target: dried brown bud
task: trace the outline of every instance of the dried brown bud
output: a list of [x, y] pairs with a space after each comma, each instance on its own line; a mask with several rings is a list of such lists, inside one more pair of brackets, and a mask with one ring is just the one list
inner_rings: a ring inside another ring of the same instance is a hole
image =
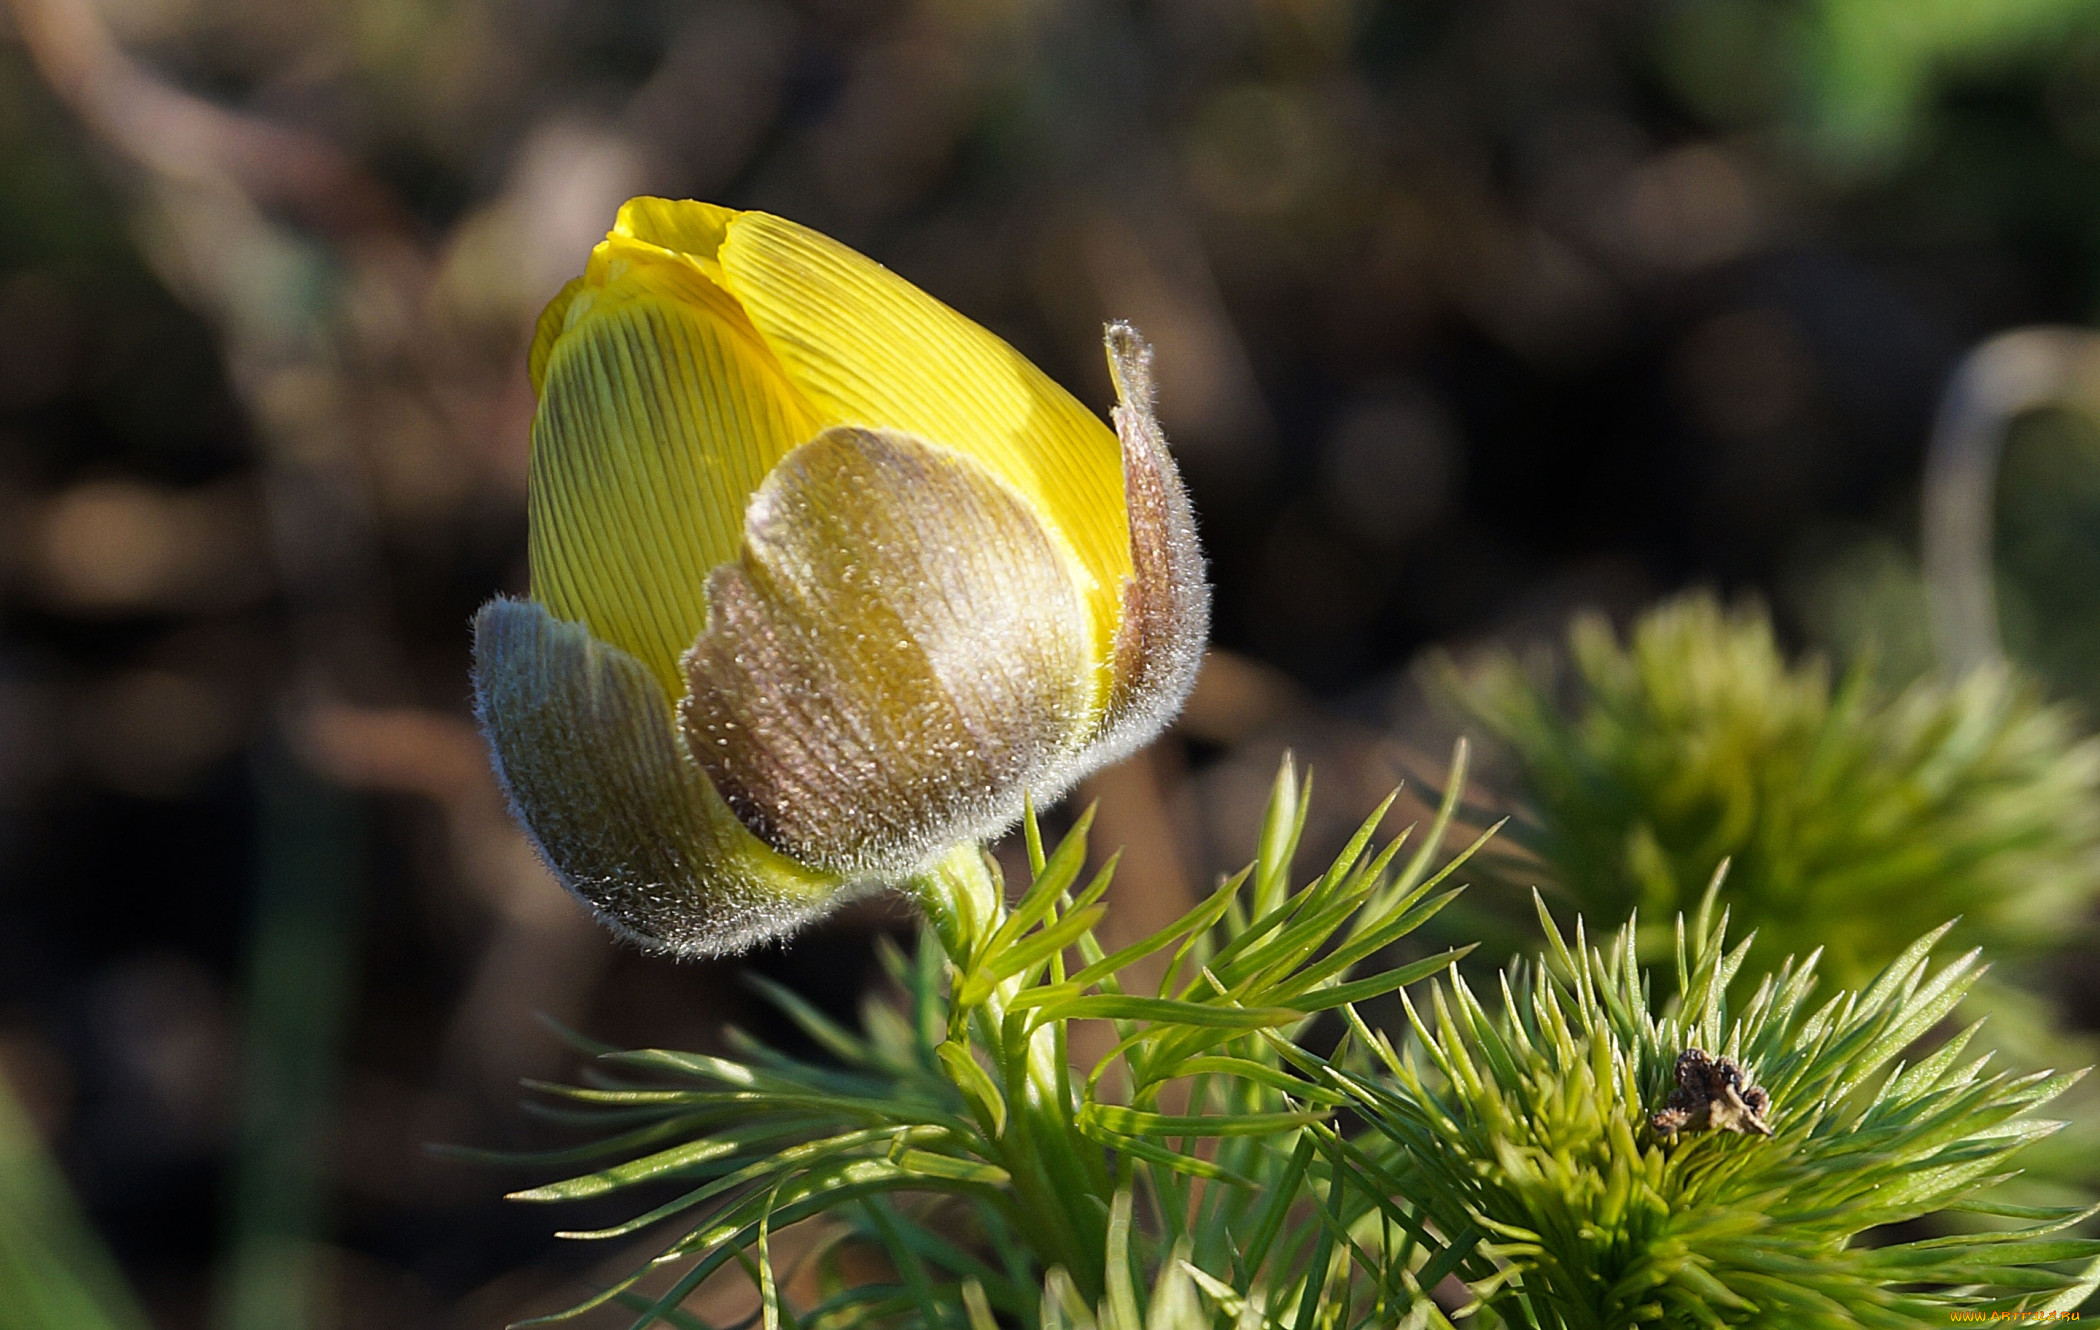
[[1658, 1135], [1670, 1140], [1680, 1132], [1714, 1130], [1769, 1136], [1772, 1131], [1764, 1119], [1770, 1103], [1766, 1090], [1753, 1084], [1745, 1070], [1730, 1057], [1715, 1058], [1699, 1048], [1687, 1048], [1677, 1058], [1674, 1069], [1676, 1083], [1663, 1108], [1650, 1116], [1650, 1125]]

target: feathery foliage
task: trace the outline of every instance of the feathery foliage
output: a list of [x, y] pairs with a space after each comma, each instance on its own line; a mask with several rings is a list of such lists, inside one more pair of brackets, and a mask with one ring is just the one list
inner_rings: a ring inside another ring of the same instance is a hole
[[[1503, 655], [1463, 673], [1447, 664], [1441, 672], [1450, 693], [1515, 755], [1533, 825], [1518, 824], [1510, 836], [1540, 856], [1548, 884], [1593, 918], [1621, 921], [1637, 910], [1656, 920], [1690, 908], [1717, 862], [1731, 861], [1724, 897], [1740, 925], [1756, 931], [1759, 967], [1820, 947], [1835, 979], [1855, 985], [1891, 959], [1903, 940], [1958, 917], [1954, 938], [2006, 957], [2074, 944], [2100, 886], [2100, 744], [2082, 736], [2067, 709], [2043, 704], [2032, 687], [2011, 674], [1985, 671], [1953, 684], [1922, 682], [1891, 699], [1876, 697], [1864, 668], [1833, 684], [1822, 661], [1789, 666], [1761, 609], [1723, 610], [1710, 595], [1692, 595], [1645, 614], [1623, 646], [1601, 618], [1581, 618], [1571, 630], [1564, 706], [1552, 688]], [[1661, 955], [1668, 938], [1643, 937], [1644, 954]]]
[[[1738, 1013], [1726, 996], [1752, 945], [1724, 946], [1726, 919], [1710, 923], [1711, 893], [1687, 936], [1682, 915], [1676, 929], [1676, 995], [1657, 1014], [1629, 923], [1607, 947], [1588, 949], [1579, 920], [1571, 947], [1539, 902], [1549, 950], [1504, 974], [1494, 1013], [1456, 972], [1433, 987], [1425, 1009], [1407, 1000], [1413, 1042], [1405, 1055], [1358, 1022], [1353, 1032], [1378, 1055], [1379, 1073], [1331, 1072], [1393, 1149], [1382, 1161], [1384, 1183], [1463, 1253], [1455, 1269], [1476, 1300], [1476, 1324], [1571, 1330], [1648, 1324], [1833, 1330], [1945, 1322], [1951, 1311], [2074, 1310], [2100, 1283], [2100, 1241], [2063, 1235], [2095, 1211], [2027, 1209], [1978, 1203], [1972, 1193], [2009, 1173], [2012, 1152], [2061, 1125], [2030, 1116], [2079, 1075], [1989, 1073], [1989, 1057], [1962, 1059], [1973, 1025], [1912, 1065], [1900, 1059], [1951, 1010], [1983, 970], [1974, 951], [1934, 969], [1929, 954], [1948, 929], [1935, 929], [1903, 950], [1867, 988], [1813, 1003], [1817, 957], [1767, 973]], [[1769, 1094], [1769, 1136], [1715, 1129], [1666, 1135], [1650, 1117], [1668, 1101], [1674, 1067], [1688, 1048], [1731, 1059]], [[1890, 1227], [1949, 1214], [1966, 1222], [1930, 1238]]]
[[[593, 1134], [582, 1147], [509, 1160], [568, 1177], [515, 1194], [535, 1203], [637, 1195], [631, 1220], [566, 1237], [612, 1240], [663, 1227], [659, 1257], [550, 1322], [609, 1304], [633, 1311], [632, 1327], [704, 1325], [683, 1304], [716, 1271], [748, 1276], [765, 1327], [897, 1326], [1048, 1330], [1452, 1329], [1432, 1292], [1455, 1276], [1474, 1291], [1476, 1323], [1554, 1330], [1625, 1325], [1653, 1311], [1668, 1325], [1908, 1325], [1921, 1308], [2073, 1305], [2084, 1285], [2060, 1264], [2100, 1256], [2100, 1244], [2061, 1236], [2081, 1212], [1984, 1210], [1973, 1193], [2006, 1174], [2006, 1155], [2053, 1127], [2026, 1116], [2074, 1077], [1993, 1075], [1957, 1060], [1965, 1034], [1913, 1068], [1867, 1081], [1947, 1014], [1979, 972], [1973, 955], [1931, 972], [1929, 934], [1867, 991], [1808, 1007], [1817, 962], [1784, 965], [1732, 1019], [1725, 990], [1747, 952], [1702, 920], [1678, 947], [1678, 996], [1657, 1017], [1627, 929], [1604, 953], [1553, 940], [1552, 958], [1506, 976], [1498, 1022], [1456, 975], [1462, 948], [1409, 961], [1385, 958], [1457, 894], [1443, 885], [1487, 837], [1436, 864], [1463, 785], [1463, 751], [1435, 823], [1403, 862], [1406, 835], [1374, 850], [1381, 806], [1318, 877], [1296, 886], [1292, 866], [1308, 800], [1287, 762], [1272, 794], [1255, 861], [1168, 928], [1109, 955], [1093, 938], [1114, 863], [1083, 883], [1088, 817], [1047, 853], [1028, 820], [1032, 881], [1009, 906], [984, 855], [954, 854], [918, 887], [930, 924], [917, 954], [884, 953], [898, 998], [872, 1002], [851, 1031], [777, 988], [770, 995], [829, 1056], [806, 1062], [739, 1038], [734, 1057], [595, 1049], [587, 1085], [542, 1087], [541, 1112]], [[1736, 1059], [1770, 1092], [1770, 1140], [1687, 1128], [1665, 1142], [1647, 1116], [1667, 1103], [1672, 1061], [1689, 1046]], [[1872, 1246], [1861, 1235], [1963, 1206], [2014, 1230]], [[1406, 1058], [1366, 1023], [1357, 1005], [1399, 991], [1414, 1030]], [[1341, 1042], [1322, 1056], [1308, 1026], [1333, 1012]], [[1422, 1014], [1403, 987], [1449, 971]], [[1082, 1022], [1105, 1023], [1104, 1052], [1080, 1057]]]
[[[661, 1051], [598, 1051], [588, 1086], [542, 1086], [555, 1115], [598, 1131], [595, 1144], [522, 1161], [541, 1167], [612, 1161], [514, 1197], [539, 1202], [583, 1200], [647, 1184], [676, 1184], [678, 1194], [615, 1226], [565, 1236], [602, 1240], [681, 1223], [655, 1262], [551, 1321], [614, 1301], [637, 1308], [636, 1326], [690, 1321], [678, 1304], [716, 1269], [741, 1264], [757, 1283], [769, 1325], [1013, 1324], [1141, 1326], [1200, 1306], [1337, 1326], [1390, 1324], [1406, 1288], [1366, 1287], [1326, 1226], [1306, 1223], [1305, 1205], [1331, 1194], [1335, 1151], [1317, 1148], [1313, 1131], [1343, 1098], [1289, 1069], [1311, 1058], [1294, 1043], [1315, 1015], [1384, 994], [1445, 968], [1463, 948], [1359, 975], [1361, 968], [1436, 914], [1456, 892], [1438, 888], [1472, 849], [1436, 868], [1436, 852], [1456, 802], [1448, 799], [1424, 843], [1402, 863], [1405, 835], [1373, 851], [1382, 805], [1320, 876], [1294, 889], [1290, 871], [1309, 798], [1286, 763], [1273, 792], [1255, 861], [1171, 926], [1110, 955], [1093, 938], [1114, 864], [1082, 884], [1089, 816], [1047, 854], [1028, 820], [1034, 880], [1009, 908], [981, 851], [953, 854], [918, 888], [932, 927], [915, 958], [888, 957], [903, 1005], [870, 1005], [863, 1033], [845, 1030], [785, 990], [770, 994], [832, 1057], [828, 1066], [797, 1061], [745, 1039], [735, 1059]], [[809, 1257], [815, 1298], [794, 1306], [768, 1256], [772, 1234], [811, 1217], [830, 1225]], [[1108, 1023], [1114, 1043], [1091, 1067], [1074, 1066], [1071, 1027], [1082, 1020]], [[873, 1248], [891, 1274], [850, 1280], [841, 1253]], [[644, 1297], [642, 1279], [663, 1265], [681, 1269], [668, 1291]], [[1123, 982], [1142, 961], [1159, 976], [1142, 990]]]

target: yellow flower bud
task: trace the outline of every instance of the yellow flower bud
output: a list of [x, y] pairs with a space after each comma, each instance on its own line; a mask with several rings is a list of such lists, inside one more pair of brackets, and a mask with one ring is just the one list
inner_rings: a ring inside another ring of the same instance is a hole
[[1207, 625], [1208, 598], [1188, 504], [1150, 409], [1149, 351], [1124, 324], [1106, 334], [1119, 399], [1113, 432], [1002, 341], [859, 254], [777, 216], [644, 197], [627, 203], [585, 270], [543, 313], [530, 357], [536, 392], [530, 483], [531, 600], [494, 600], [476, 618], [476, 704], [514, 808], [559, 878], [612, 924], [647, 944], [699, 955], [731, 951], [788, 931], [857, 888], [918, 875], [951, 848], [997, 835], [1018, 817], [1026, 794], [1044, 802], [1158, 732], [1192, 685]]

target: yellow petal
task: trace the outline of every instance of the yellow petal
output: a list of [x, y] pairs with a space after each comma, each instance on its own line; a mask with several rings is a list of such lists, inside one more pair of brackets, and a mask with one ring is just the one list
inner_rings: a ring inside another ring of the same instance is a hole
[[[556, 342], [593, 308], [602, 289], [633, 277], [645, 284], [676, 290], [682, 286], [679, 270], [698, 275], [719, 289], [722, 273], [714, 258], [734, 211], [708, 204], [643, 196], [623, 204], [606, 239], [594, 247], [584, 274], [570, 281], [541, 312], [527, 358], [534, 392], [542, 392], [546, 366]], [[650, 267], [665, 269], [651, 274]]]
[[620, 208], [609, 238], [615, 241], [627, 239], [680, 256], [704, 267], [713, 264], [731, 221], [739, 215], [736, 210], [692, 200], [675, 200], [645, 196], [631, 199]]
[[476, 618], [474, 676], [477, 711], [514, 809], [558, 878], [613, 926], [647, 945], [699, 956], [738, 951], [792, 930], [846, 898], [842, 878], [805, 867], [774, 852], [743, 827], [686, 754], [655, 682], [644, 664], [529, 602], [499, 599], [485, 606]]
[[681, 707], [688, 747], [730, 807], [761, 839], [801, 861], [852, 876], [915, 873], [951, 846], [994, 837], [1020, 816], [1025, 793], [1052, 800], [1064, 789], [1063, 773], [1092, 728], [1088, 613], [1065, 557], [1028, 501], [977, 462], [908, 435], [837, 426], [788, 455], [749, 507], [743, 556], [710, 579], [712, 618], [687, 659], [691, 688]]
[[566, 329], [568, 313], [578, 299], [589, 287], [588, 278], [580, 276], [568, 282], [543, 310], [537, 321], [534, 338], [528, 353], [529, 376], [536, 396], [542, 391], [547, 364], [556, 343]]
[[[1093, 630], [1092, 659], [1105, 662], [1119, 620], [1123, 585], [1132, 569], [1119, 443], [1104, 424], [1007, 344], [872, 261], [816, 232], [767, 214], [744, 211], [731, 218], [715, 255], [725, 282], [823, 425], [848, 424], [907, 433], [947, 446], [981, 463], [1021, 493], [1068, 548], [1082, 577]], [[1104, 707], [1108, 683], [1104, 666], [1091, 705]]]
[[678, 660], [705, 624], [708, 570], [736, 558], [747, 500], [782, 456], [818, 430], [811, 414], [733, 301], [691, 264], [654, 247], [630, 243], [631, 253], [614, 253], [606, 285], [574, 284], [547, 316], [561, 325], [544, 355], [540, 405], [533, 424], [529, 508], [532, 594], [559, 618], [584, 622], [597, 637], [641, 659], [663, 686], [667, 703], [685, 690]]

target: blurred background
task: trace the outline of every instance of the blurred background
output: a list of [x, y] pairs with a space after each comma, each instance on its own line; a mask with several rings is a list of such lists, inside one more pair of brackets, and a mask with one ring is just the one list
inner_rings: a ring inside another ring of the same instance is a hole
[[[1427, 646], [1552, 641], [1577, 607], [1620, 616], [1687, 585], [1764, 599], [1786, 640], [1901, 681], [1932, 665], [1916, 516], [1935, 409], [1963, 353], [2008, 327], [2090, 321], [2100, 300], [2100, 0], [13, 0], [0, 35], [0, 1066], [18, 1104], [0, 1117], [15, 1195], [72, 1193], [81, 1224], [24, 1238], [68, 1247], [160, 1327], [486, 1327], [567, 1304], [610, 1256], [551, 1238], [590, 1219], [502, 1203], [512, 1177], [431, 1157], [425, 1143], [532, 1144], [516, 1083], [573, 1065], [540, 1014], [614, 1044], [718, 1048], [725, 1021], [794, 1043], [728, 965], [676, 964], [617, 946], [551, 883], [506, 817], [467, 712], [468, 616], [495, 591], [522, 591], [530, 322], [633, 193], [665, 193], [775, 211], [845, 240], [1001, 334], [1097, 408], [1110, 401], [1099, 326], [1124, 316], [1157, 342], [1163, 418], [1193, 492], [1217, 583], [1216, 650], [1184, 722], [1154, 749], [1094, 779], [1098, 847], [1129, 846], [1111, 927], [1136, 934], [1251, 852], [1266, 782], [1287, 747], [1318, 770], [1314, 839], [1332, 841], [1403, 775], [1437, 786], [1457, 720], [1428, 701], [1412, 663]], [[2057, 698], [2100, 699], [2100, 434], [2077, 412], [2040, 412], [2014, 432], [1992, 502], [2003, 636]], [[868, 979], [873, 935], [912, 936], [909, 909], [881, 899], [745, 963], [849, 1015]]]

